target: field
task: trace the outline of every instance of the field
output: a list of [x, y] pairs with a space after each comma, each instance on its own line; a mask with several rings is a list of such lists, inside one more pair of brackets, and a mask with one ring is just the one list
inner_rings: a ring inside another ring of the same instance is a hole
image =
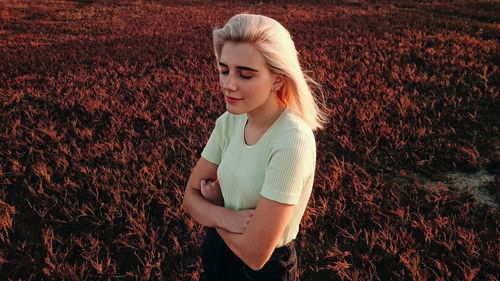
[[[499, 122], [500, 3], [493, 1], [275, 1], [271, 2], [131, 0], [54, 1], [1, 0], [0, 6], [0, 280], [198, 280], [201, 269], [199, 251], [204, 231], [181, 207], [185, 185], [217, 118], [225, 109], [218, 83], [211, 31], [239, 12], [260, 13], [280, 21], [292, 34], [305, 72], [323, 86], [317, 91], [331, 120], [326, 128], [316, 133], [318, 157], [314, 189], [297, 238], [301, 280], [499, 280], [500, 131]], [[495, 178], [482, 187], [498, 205], [487, 205], [476, 200], [470, 190], [460, 190], [444, 183], [446, 172], [472, 173], [487, 169]]]

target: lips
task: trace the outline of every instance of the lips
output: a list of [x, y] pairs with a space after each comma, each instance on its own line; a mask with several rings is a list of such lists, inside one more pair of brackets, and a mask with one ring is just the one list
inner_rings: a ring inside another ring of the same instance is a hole
[[234, 105], [238, 104], [242, 99], [238, 99], [227, 96], [225, 96], [225, 100], [227, 104]]

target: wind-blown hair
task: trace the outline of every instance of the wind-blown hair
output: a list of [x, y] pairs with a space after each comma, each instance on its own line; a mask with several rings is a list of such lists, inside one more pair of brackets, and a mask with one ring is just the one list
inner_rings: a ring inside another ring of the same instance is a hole
[[280, 101], [290, 108], [294, 113], [300, 117], [314, 130], [323, 128], [323, 124], [327, 123], [327, 116], [319, 109], [314, 95], [307, 82], [319, 87], [319, 84], [309, 77], [302, 71], [298, 58], [298, 54], [290, 34], [280, 23], [273, 19], [262, 15], [249, 14], [243, 13], [234, 16], [221, 28], [213, 30], [213, 40], [216, 59], [219, 61], [224, 43], [229, 41], [250, 43], [257, 48], [263, 56], [267, 65], [272, 73], [283, 75], [287, 79], [282, 87], [276, 91]]

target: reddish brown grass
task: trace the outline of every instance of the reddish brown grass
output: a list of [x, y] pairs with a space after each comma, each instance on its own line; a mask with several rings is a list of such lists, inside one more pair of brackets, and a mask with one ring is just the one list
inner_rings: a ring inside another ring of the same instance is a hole
[[[218, 116], [225, 110], [218, 87], [211, 41], [211, 28], [222, 25], [229, 17], [244, 10], [274, 17], [290, 30], [306, 72], [323, 85], [323, 98], [332, 122], [318, 134], [318, 164], [313, 194], [298, 236], [301, 280], [498, 280], [499, 210], [475, 202], [470, 193], [458, 192], [437, 184], [427, 188], [412, 175], [416, 172], [433, 177], [452, 170], [475, 171], [495, 160], [495, 146], [498, 142], [498, 63], [499, 45], [498, 4], [493, 1], [421, 2], [322, 1], [318, 3], [266, 3], [179, 1], [48, 1], [4, 0], [0, 5], [0, 276], [2, 280], [198, 280], [201, 269], [199, 248], [204, 229], [180, 208], [185, 184]], [[498, 179], [487, 188], [498, 194]]]

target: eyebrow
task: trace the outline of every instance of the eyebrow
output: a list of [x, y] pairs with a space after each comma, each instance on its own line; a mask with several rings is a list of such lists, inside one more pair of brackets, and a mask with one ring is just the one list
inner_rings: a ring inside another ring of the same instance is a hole
[[[237, 69], [246, 70], [255, 72], [259, 72], [258, 71], [252, 68], [243, 66], [236, 66]], [[221, 62], [219, 62], [219, 65], [226, 67], [228, 67], [227, 65]]]

